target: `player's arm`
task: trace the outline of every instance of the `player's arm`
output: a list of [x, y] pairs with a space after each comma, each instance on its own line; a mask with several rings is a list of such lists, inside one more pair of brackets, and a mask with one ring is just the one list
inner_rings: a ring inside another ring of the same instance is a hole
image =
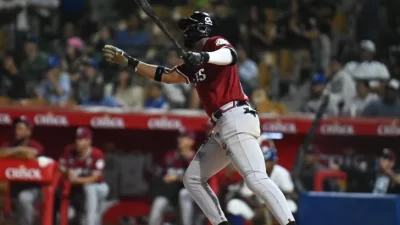
[[217, 50], [210, 52], [188, 52], [186, 56], [184, 57], [185, 63], [193, 67], [195, 67], [203, 63], [208, 63], [216, 65], [225, 66], [231, 66], [236, 64], [238, 59], [238, 56], [235, 50], [231, 47], [227, 46], [223, 46]]
[[104, 56], [107, 61], [111, 63], [120, 64], [118, 65], [126, 66], [136, 71], [140, 74], [145, 77], [159, 82], [168, 83], [188, 83], [188, 79], [185, 76], [175, 69], [171, 69], [161, 66], [148, 64], [140, 61], [130, 56], [120, 49], [110, 45], [106, 45], [103, 49]]
[[15, 156], [19, 153], [18, 148], [19, 147], [1, 147], [0, 150], [0, 158], [10, 158]]
[[28, 159], [33, 159], [37, 156], [38, 152], [35, 148], [23, 146], [19, 146], [17, 147], [1, 147], [0, 150], [0, 158], [9, 158]]
[[96, 182], [97, 181], [103, 176], [103, 170], [105, 166], [104, 154], [99, 154], [94, 157], [93, 163], [90, 169], [92, 171], [91, 175], [82, 177], [78, 176], [73, 176], [70, 178], [70, 182], [73, 184], [80, 184], [82, 185]]

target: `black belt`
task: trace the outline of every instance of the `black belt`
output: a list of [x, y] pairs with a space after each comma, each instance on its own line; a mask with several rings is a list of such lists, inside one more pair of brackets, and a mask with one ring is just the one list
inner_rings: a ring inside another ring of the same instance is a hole
[[[212, 118], [211, 117], [210, 121], [214, 126], [216, 123], [217, 122], [213, 120], [214, 117], [217, 120], [221, 118], [224, 112], [219, 109], [220, 110], [215, 111], [212, 115]], [[250, 106], [248, 102], [243, 100], [238, 100], [240, 101], [235, 101], [235, 103], [233, 104], [235, 104], [233, 108], [243, 106]]]

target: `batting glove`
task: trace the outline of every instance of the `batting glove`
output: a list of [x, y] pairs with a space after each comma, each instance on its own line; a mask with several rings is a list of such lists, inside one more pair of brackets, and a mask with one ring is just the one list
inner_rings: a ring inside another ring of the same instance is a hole
[[128, 59], [126, 56], [127, 54], [122, 50], [118, 48], [111, 45], [105, 45], [103, 49], [103, 53], [104, 57], [108, 62], [113, 63], [124, 66], [127, 66], [128, 64]]
[[209, 60], [209, 54], [205, 52], [188, 52], [183, 58], [183, 59], [185, 62], [185, 64], [193, 68], [194, 68], [204, 63], [207, 63]]

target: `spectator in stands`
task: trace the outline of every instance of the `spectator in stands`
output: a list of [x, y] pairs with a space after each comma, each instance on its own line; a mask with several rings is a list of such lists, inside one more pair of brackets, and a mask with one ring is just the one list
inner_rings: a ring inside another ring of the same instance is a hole
[[308, 101], [304, 104], [302, 109], [301, 110], [301, 111], [311, 113], [317, 113], [325, 98], [326, 97], [328, 98], [327, 102], [328, 100], [327, 106], [324, 112], [325, 115], [330, 116], [334, 116], [339, 114], [339, 99], [335, 96], [331, 94], [328, 93], [324, 94], [327, 81], [326, 77], [322, 74], [321, 73], [317, 73], [313, 75], [312, 80], [312, 86], [311, 95]]
[[74, 82], [73, 81], [74, 93], [74, 98], [80, 103], [84, 101], [87, 101], [90, 97], [91, 92], [91, 88], [97, 85], [102, 85], [103, 83], [103, 79], [101, 75], [98, 70], [98, 64], [95, 60], [91, 59], [87, 59], [82, 62], [83, 64], [83, 71], [82, 71], [78, 74], [79, 78]]
[[115, 44], [120, 47], [124, 49], [128, 49], [128, 51], [135, 55], [147, 49], [150, 44], [150, 34], [143, 29], [143, 22], [137, 12], [129, 17], [127, 24], [127, 29], [117, 32], [115, 39]]
[[240, 36], [239, 25], [238, 20], [236, 15], [232, 15], [228, 6], [225, 2], [221, 0], [216, 0], [218, 1], [214, 1], [214, 5], [215, 13], [218, 17], [219, 29], [219, 34], [224, 37], [231, 42], [234, 46], [238, 44], [240, 40]]
[[390, 75], [388, 70], [386, 66], [382, 63], [374, 60], [374, 56], [376, 52], [376, 48], [374, 42], [368, 40], [364, 40], [360, 42], [360, 50], [361, 48], [360, 57], [360, 61], [352, 61], [347, 63], [344, 68], [348, 73], [352, 75], [354, 79], [361, 79], [368, 80], [372, 81], [372, 88], [379, 86], [379, 81], [384, 81], [389, 79]]
[[144, 97], [144, 91], [142, 87], [138, 86], [132, 84], [132, 77], [131, 72], [123, 68], [118, 74], [117, 79], [112, 83], [106, 85], [105, 90], [105, 94], [113, 96], [120, 102], [120, 105], [125, 106], [134, 107], [139, 109], [143, 107]]
[[257, 64], [247, 56], [247, 53], [243, 47], [239, 47], [237, 50], [238, 52], [238, 56], [239, 60], [238, 67], [239, 75], [242, 86], [244, 93], [248, 96], [252, 96], [253, 91], [257, 89], [258, 87], [259, 81], [258, 77], [259, 77]]
[[376, 94], [371, 92], [369, 86], [369, 81], [363, 80], [357, 80], [356, 83], [356, 89], [357, 95], [351, 99], [350, 100], [350, 101], [346, 103], [343, 109], [343, 115], [355, 117], [361, 115], [364, 110], [365, 106], [367, 106], [370, 102], [379, 100], [379, 96]]
[[[167, 84], [163, 83], [162, 85], [162, 89], [165, 96], [171, 108], [183, 108], [187, 106], [190, 100], [191, 90], [193, 89], [192, 85], [182, 84]], [[169, 49], [167, 54], [167, 60], [166, 64], [167, 68], [172, 68], [175, 66], [183, 63], [182, 59], [179, 56], [175, 49]]]
[[45, 75], [48, 64], [48, 56], [44, 53], [39, 50], [38, 44], [39, 38], [36, 36], [30, 36], [26, 39], [24, 47], [26, 57], [23, 61], [21, 65], [21, 71], [27, 81], [28, 95], [33, 96], [35, 92], [35, 89], [41, 81]]
[[113, 107], [119, 107], [121, 106], [119, 102], [113, 97], [105, 93], [104, 86], [102, 83], [93, 83], [90, 87], [90, 95], [88, 99], [82, 101], [80, 105], [85, 106], [94, 106]]
[[356, 95], [356, 90], [355, 83], [353, 79], [349, 73], [345, 70], [343, 70], [343, 66], [342, 62], [338, 59], [332, 59], [330, 67], [329, 72], [328, 71], [330, 81], [326, 87], [329, 92], [338, 97], [340, 102], [342, 102], [344, 106], [345, 105], [349, 103]]
[[83, 65], [84, 61], [84, 55], [83, 53], [84, 49], [84, 44], [82, 40], [78, 37], [70, 37], [67, 41], [67, 45], [65, 51], [65, 59], [63, 63], [64, 63], [64, 70], [68, 71], [69, 74], [72, 82], [76, 82], [79, 78], [79, 74]]
[[249, 13], [249, 17], [245, 24], [241, 24], [240, 32], [244, 41], [244, 47], [249, 50], [249, 54], [251, 58], [255, 59], [259, 59], [259, 55], [264, 48], [269, 44], [266, 38], [263, 23], [264, 25], [264, 15], [256, 6], [252, 6]]
[[13, 100], [19, 100], [23, 99], [27, 97], [26, 90], [26, 83], [25, 78], [21, 73], [17, 65], [16, 64], [14, 56], [11, 54], [7, 54], [4, 58], [3, 62], [4, 74], [0, 77], [2, 77], [0, 81], [2, 85], [0, 89], [4, 89], [6, 93], [5, 92], [6, 96], [7, 96]]
[[66, 104], [70, 97], [70, 92], [71, 90], [69, 76], [67, 73], [61, 71], [61, 61], [59, 57], [55, 56], [51, 56], [48, 60], [48, 70], [45, 79], [41, 83], [37, 90], [38, 98], [43, 100], [50, 104], [55, 105], [61, 105]]
[[366, 106], [362, 114], [363, 116], [378, 117], [394, 117], [392, 118], [400, 117], [400, 101], [399, 97], [400, 85], [399, 81], [395, 79], [391, 79], [386, 85], [383, 97], [381, 97], [383, 98], [378, 100], [372, 101]]
[[102, 50], [105, 44], [106, 45], [113, 45], [114, 33], [111, 27], [109, 26], [104, 26], [94, 35], [93, 40], [93, 42], [96, 53], [100, 54], [99, 56], [101, 57]]
[[187, 190], [184, 188], [182, 179], [183, 179], [184, 172], [195, 155], [195, 151], [193, 149], [195, 142], [195, 133], [188, 129], [181, 131], [178, 141], [177, 150], [173, 151], [167, 153], [164, 159], [164, 176], [156, 187], [158, 188], [155, 194], [150, 213], [149, 224], [152, 225], [161, 225], [163, 221], [163, 216], [168, 206], [179, 206], [181, 216], [183, 225], [192, 225], [193, 201]]
[[162, 85], [159, 83], [154, 83], [156, 82], [152, 83], [149, 89], [149, 95], [145, 102], [144, 103], [144, 107], [147, 108], [166, 109], [170, 108], [169, 107], [169, 105], [166, 99], [163, 95], [162, 90]]
[[400, 184], [400, 174], [396, 174], [393, 170], [396, 162], [396, 154], [391, 150], [387, 148], [384, 148], [380, 156], [377, 161], [377, 171], [376, 171], [374, 184], [372, 192], [376, 194], [385, 194], [390, 192], [390, 188], [394, 186], [396, 184]]
[[[31, 160], [43, 154], [43, 146], [38, 142], [31, 138], [32, 134], [33, 124], [26, 116], [20, 116], [22, 117], [15, 118], [13, 122], [14, 133], [14, 139], [4, 144], [0, 148], [0, 158], [14, 158]], [[35, 215], [35, 204], [40, 198], [41, 187], [37, 184], [27, 183], [12, 183], [10, 187], [11, 193], [11, 197], [16, 198], [17, 200], [15, 207], [18, 220], [18, 225], [34, 225]]]
[[75, 221], [80, 221], [83, 214], [86, 220], [86, 225], [96, 225], [101, 224], [101, 217], [100, 212], [101, 204], [104, 202], [108, 195], [109, 189], [108, 185], [104, 182], [103, 174], [103, 170], [105, 166], [104, 153], [98, 148], [92, 146], [92, 141], [93, 135], [89, 128], [81, 127], [76, 130], [76, 140], [74, 145], [66, 146], [64, 151], [59, 161], [60, 163], [60, 169], [71, 184], [71, 204], [74, 208], [76, 213]]
[[[292, 212], [295, 212], [297, 209], [296, 203], [292, 199], [297, 196], [295, 194], [294, 185], [291, 176], [288, 170], [281, 166], [277, 164], [278, 158], [277, 151], [273, 146], [273, 142], [270, 140], [265, 140], [261, 142], [262, 151], [263, 151], [266, 168], [266, 171], [271, 180], [278, 186], [287, 198], [288, 202], [291, 207]], [[234, 216], [239, 216], [243, 219], [248, 221], [253, 220], [253, 224], [261, 224], [265, 223], [265, 215], [264, 210], [266, 210], [259, 206], [262, 206], [262, 202], [258, 199], [254, 199], [255, 195], [252, 191], [248, 189], [247, 185], [243, 182], [242, 186], [236, 196], [238, 196], [228, 201], [227, 206], [227, 212]], [[231, 225], [236, 225], [245, 224], [243, 222], [238, 223], [241, 219], [233, 217], [231, 221]]]

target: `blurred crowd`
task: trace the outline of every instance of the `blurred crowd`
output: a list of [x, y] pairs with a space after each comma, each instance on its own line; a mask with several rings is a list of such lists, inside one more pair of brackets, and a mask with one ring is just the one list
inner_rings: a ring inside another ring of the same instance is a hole
[[[196, 9], [205, 10], [219, 18], [220, 34], [234, 44], [239, 54], [239, 73], [244, 91], [261, 112], [279, 113], [296, 112], [315, 113], [323, 101], [330, 96], [326, 114], [330, 116], [344, 115], [399, 116], [399, 64], [399, 30], [400, 18], [396, 15], [397, 3], [390, 0], [382, 2], [375, 0], [362, 1], [296, 0], [257, 2], [243, 6], [240, 1], [231, 0], [193, 1], [172, 2], [152, 1], [155, 10], [174, 36], [181, 40], [182, 35], [177, 28], [176, 21]], [[4, 17], [0, 31], [0, 56], [2, 64], [0, 72], [0, 94], [3, 102], [29, 102], [54, 105], [72, 105], [166, 109], [185, 108], [197, 109], [202, 107], [192, 85], [165, 85], [146, 81], [132, 71], [107, 64], [101, 57], [102, 47], [106, 44], [113, 44], [144, 61], [171, 67], [182, 62], [163, 33], [133, 2], [121, 0], [105, 1], [73, 0], [52, 0], [32, 1], [13, 0], [0, 4], [0, 11]], [[377, 105], [384, 105], [379, 112], [372, 110]]]

